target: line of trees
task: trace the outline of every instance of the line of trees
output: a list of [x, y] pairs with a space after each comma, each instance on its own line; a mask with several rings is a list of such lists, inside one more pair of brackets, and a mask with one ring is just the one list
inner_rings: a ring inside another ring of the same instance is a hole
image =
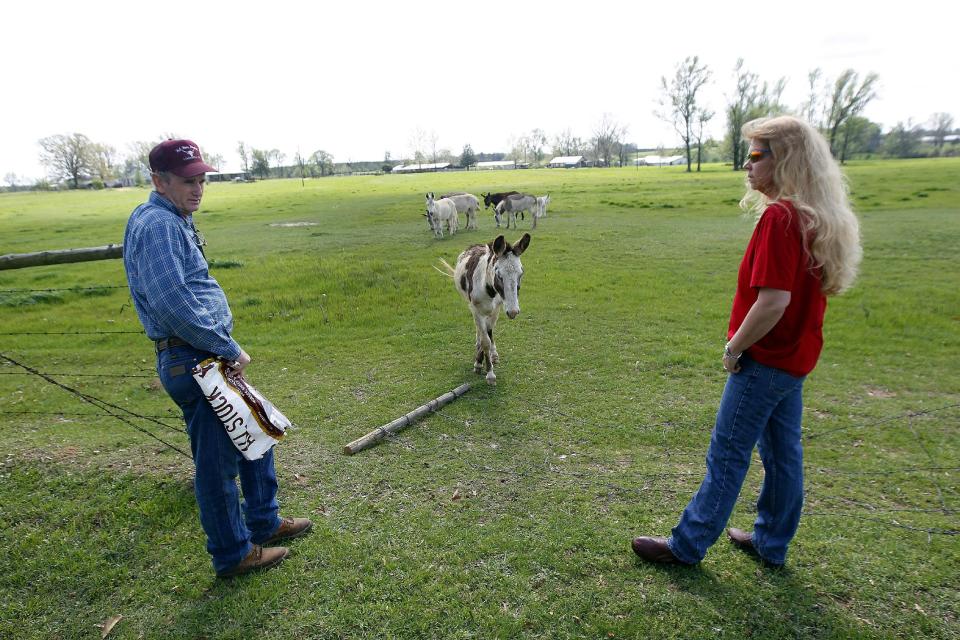
[[[945, 112], [932, 113], [925, 127], [910, 120], [899, 122], [885, 135], [880, 126], [861, 115], [877, 96], [878, 76], [874, 72], [862, 76], [851, 68], [828, 80], [818, 68], [808, 74], [807, 98], [792, 110], [781, 99], [788, 80], [781, 77], [771, 84], [747, 69], [741, 57], [733, 67], [731, 88], [721, 112], [727, 117], [722, 141], [705, 138], [706, 127], [716, 113], [703, 99], [703, 90], [711, 81], [714, 72], [696, 56], [689, 56], [675, 66], [673, 75], [661, 77], [655, 115], [673, 126], [686, 159], [687, 171], [700, 170], [703, 161], [728, 161], [736, 171], [745, 163], [746, 146], [739, 133], [744, 123], [758, 117], [792, 112], [804, 117], [823, 132], [840, 163], [855, 155], [902, 157], [960, 155], [960, 142], [953, 116]], [[467, 167], [481, 161], [511, 159], [523, 165], [541, 165], [550, 153], [554, 156], [582, 156], [597, 166], [627, 165], [639, 148], [627, 141], [628, 127], [604, 112], [588, 138], [577, 137], [568, 127], [551, 136], [539, 128], [508, 138], [508, 153], [478, 153], [467, 143], [459, 156], [440, 146], [438, 134], [416, 128], [411, 134], [408, 157], [395, 162], [386, 152], [383, 162], [335, 163], [333, 155], [320, 148], [304, 158], [298, 150], [287, 165], [288, 156], [277, 149], [258, 149], [240, 141], [236, 149], [243, 173], [261, 178], [322, 177], [355, 170], [390, 170], [396, 163], [448, 163]], [[148, 151], [161, 140], [179, 137], [168, 133], [153, 141], [130, 142], [125, 153], [78, 133], [52, 135], [39, 140], [41, 163], [47, 168], [50, 180], [40, 180], [32, 186], [40, 189], [63, 183], [73, 188], [145, 185], [149, 180]], [[219, 170], [224, 161], [221, 154], [201, 149], [205, 160]], [[19, 179], [13, 172], [3, 178], [10, 189], [18, 188]]]
[[[900, 122], [885, 136], [879, 126], [860, 115], [877, 96], [878, 74], [869, 73], [861, 77], [857, 71], [848, 68], [833, 80], [825, 78], [821, 69], [815, 69], [809, 73], [807, 99], [793, 111], [783, 103], [782, 97], [787, 81], [782, 77], [771, 85], [746, 69], [742, 57], [734, 64], [732, 92], [726, 96], [725, 113], [727, 121], [723, 143], [723, 159], [730, 161], [734, 170], [741, 169], [745, 161], [746, 145], [739, 135], [743, 124], [755, 118], [793, 112], [805, 118], [823, 132], [835, 157], [842, 163], [855, 154], [875, 154], [896, 157], [914, 157], [920, 155], [943, 155], [947, 136], [953, 131], [953, 117], [946, 113], [936, 113], [931, 116], [928, 130], [913, 124]], [[672, 124], [686, 153], [687, 171], [691, 171], [694, 149], [699, 172], [705, 144], [703, 136], [704, 125], [715, 115], [702, 100], [702, 90], [710, 80], [712, 72], [696, 55], [677, 63], [673, 77], [661, 77], [658, 117]], [[951, 153], [956, 154], [960, 149], [952, 148]]]

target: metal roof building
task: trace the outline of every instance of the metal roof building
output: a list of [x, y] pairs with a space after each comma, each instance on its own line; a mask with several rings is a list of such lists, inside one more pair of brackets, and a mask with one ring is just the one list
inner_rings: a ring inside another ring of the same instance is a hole
[[559, 156], [552, 159], [549, 164], [550, 167], [563, 167], [568, 168], [577, 167], [581, 167], [585, 165], [582, 154], [575, 156]]

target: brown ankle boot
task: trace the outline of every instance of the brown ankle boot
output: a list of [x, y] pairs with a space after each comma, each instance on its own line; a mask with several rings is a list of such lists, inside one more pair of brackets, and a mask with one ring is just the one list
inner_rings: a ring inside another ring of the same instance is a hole
[[266, 540], [262, 544], [262, 546], [269, 546], [280, 541], [299, 537], [307, 534], [311, 529], [313, 524], [311, 520], [304, 518], [299, 518], [285, 517], [281, 519], [281, 523], [277, 530]]
[[231, 569], [217, 574], [218, 578], [231, 578], [251, 571], [270, 568], [278, 564], [288, 557], [289, 553], [288, 549], [284, 547], [280, 547], [264, 548], [263, 546], [255, 544], [247, 556]]

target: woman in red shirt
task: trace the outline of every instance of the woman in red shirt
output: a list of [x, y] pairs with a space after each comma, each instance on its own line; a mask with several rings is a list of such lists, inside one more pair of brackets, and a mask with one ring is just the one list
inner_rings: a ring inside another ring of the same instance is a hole
[[741, 132], [750, 145], [746, 167], [748, 189], [740, 207], [760, 214], [741, 263], [722, 363], [728, 375], [706, 459], [707, 470], [702, 484], [685, 509], [670, 538], [640, 536], [632, 541], [633, 550], [646, 561], [697, 564], [725, 528], [748, 470], [754, 446], [758, 446], [765, 473], [752, 534], [733, 527], [726, 532], [734, 544], [772, 566], [781, 566], [799, 523], [803, 500], [801, 428], [803, 381], [816, 364], [823, 344], [822, 328], [827, 296], [840, 293], [852, 284], [862, 255], [857, 220], [850, 208], [845, 181], [824, 137], [806, 122], [790, 115], [748, 121]]

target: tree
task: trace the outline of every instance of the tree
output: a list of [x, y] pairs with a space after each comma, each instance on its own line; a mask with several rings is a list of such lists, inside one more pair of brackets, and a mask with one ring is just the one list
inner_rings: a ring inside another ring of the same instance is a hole
[[931, 128], [931, 133], [934, 139], [934, 144], [936, 152], [938, 156], [942, 153], [942, 149], [946, 135], [950, 133], [953, 127], [954, 119], [950, 114], [943, 112], [939, 112], [932, 115], [930, 120]]
[[91, 165], [92, 174], [97, 176], [100, 182], [104, 184], [116, 175], [117, 167], [117, 153], [115, 148], [109, 145], [97, 143], [91, 145]]
[[569, 128], [554, 136], [553, 151], [554, 155], [563, 156], [573, 156], [586, 154], [587, 145], [581, 138], [574, 136]]
[[808, 99], [800, 106], [800, 112], [809, 123], [814, 126], [822, 127], [818, 113], [818, 84], [822, 76], [822, 72], [820, 68], [816, 68], [808, 73], [808, 90], [809, 88]]
[[205, 152], [202, 154], [206, 163], [215, 168], [219, 172], [224, 163], [224, 158], [221, 154], [213, 152]]
[[310, 160], [317, 168], [321, 177], [328, 175], [332, 175], [334, 170], [333, 161], [333, 156], [324, 150], [317, 150], [311, 155]]
[[840, 161], [843, 162], [854, 154], [861, 153], [876, 153], [880, 147], [882, 138], [881, 126], [860, 116], [854, 116], [844, 125], [840, 143]]
[[269, 157], [274, 160], [277, 176], [279, 178], [283, 178], [287, 177], [283, 164], [286, 158], [285, 154], [276, 149], [269, 150]]
[[4, 180], [7, 184], [10, 191], [15, 191], [18, 183], [18, 176], [13, 172], [9, 172], [4, 176]]
[[298, 148], [295, 154], [295, 161], [300, 170], [301, 180], [302, 186], [304, 185], [304, 181], [306, 176], [305, 164], [304, 160], [301, 155]]
[[703, 136], [706, 123], [713, 117], [714, 113], [703, 108], [697, 108], [697, 114], [696, 125], [693, 131], [697, 146], [697, 171], [700, 172], [701, 168], [703, 152]]
[[661, 110], [657, 115], [664, 120], [672, 123], [686, 148], [687, 172], [691, 172], [691, 142], [694, 136], [694, 128], [698, 118], [697, 112], [700, 108], [696, 95], [709, 80], [711, 73], [706, 65], [701, 65], [698, 56], [687, 58], [677, 66], [674, 76], [668, 84], [667, 77], [661, 77], [661, 86], [662, 96], [660, 102]]
[[852, 117], [859, 115], [871, 100], [876, 97], [875, 86], [879, 76], [874, 73], [868, 74], [858, 86], [859, 75], [852, 69], [847, 69], [836, 79], [828, 103], [826, 126], [830, 147], [835, 157], [838, 156], [838, 148], [839, 136], [845, 123]]
[[60, 134], [44, 138], [39, 141], [42, 151], [40, 159], [42, 164], [48, 167], [53, 177], [57, 179], [72, 179], [74, 188], [78, 188], [80, 176], [91, 174], [94, 163], [93, 143], [86, 135], [75, 133], [68, 135]]
[[743, 66], [744, 60], [739, 58], [734, 68], [735, 87], [733, 95], [729, 97], [726, 109], [727, 121], [727, 145], [735, 172], [743, 168], [748, 144], [741, 137], [742, 126], [750, 120], [785, 111], [780, 101], [786, 82], [785, 78], [780, 78], [771, 89], [765, 81], [761, 84], [757, 75], [745, 70]]
[[471, 145], [468, 143], [464, 145], [461, 155], [459, 163], [461, 167], [467, 168], [468, 167], [476, 164], [477, 160]]
[[237, 152], [240, 157], [241, 161], [241, 167], [244, 173], [248, 173], [250, 170], [249, 157], [245, 143], [242, 141], [238, 141]]
[[528, 137], [529, 150], [531, 155], [531, 160], [538, 165], [542, 162], [544, 154], [544, 149], [548, 143], [548, 137], [542, 129], [536, 128], [531, 131]]
[[268, 177], [270, 172], [270, 151], [262, 150], [251, 147], [250, 151], [251, 159], [251, 170], [255, 173], [259, 175], [262, 180]]
[[508, 142], [508, 145], [511, 150], [509, 155], [518, 164], [527, 162], [527, 157], [530, 150], [530, 143], [529, 139], [525, 134], [518, 137], [511, 136]]
[[596, 160], [606, 166], [610, 166], [613, 155], [617, 152], [627, 131], [627, 127], [618, 124], [609, 113], [604, 113], [594, 132], [591, 142]]
[[438, 161], [438, 154], [437, 149], [438, 137], [435, 131], [431, 131], [428, 135], [427, 140], [429, 144], [429, 148], [432, 152], [432, 163], [436, 164]]
[[416, 127], [411, 133], [410, 142], [410, 155], [417, 164], [420, 165], [424, 162], [425, 158], [424, 150], [425, 146], [426, 134], [420, 127]]
[[920, 132], [918, 126], [913, 126], [909, 120], [905, 123], [899, 121], [896, 126], [887, 134], [884, 140], [883, 148], [886, 154], [893, 157], [904, 158], [914, 157], [918, 155], [920, 140]]
[[145, 141], [136, 141], [127, 144], [128, 153], [124, 158], [122, 174], [124, 184], [142, 186], [148, 181], [148, 177], [150, 173], [149, 160], [149, 153], [156, 143]]

